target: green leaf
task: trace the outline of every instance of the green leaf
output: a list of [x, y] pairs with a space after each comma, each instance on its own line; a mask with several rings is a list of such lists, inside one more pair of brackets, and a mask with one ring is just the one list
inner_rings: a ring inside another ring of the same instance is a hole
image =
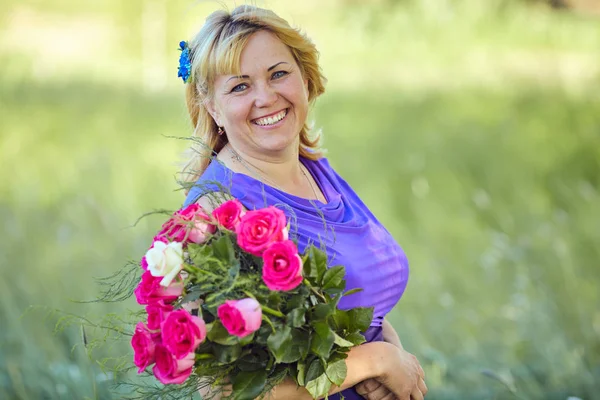
[[298, 329], [293, 329], [291, 333], [292, 338], [288, 344], [284, 347], [284, 351], [279, 362], [286, 363], [292, 363], [304, 358], [305, 358], [309, 350], [310, 342], [310, 338], [309, 333]]
[[313, 254], [316, 265], [318, 274], [317, 279], [318, 282], [321, 282], [323, 276], [327, 270], [327, 256], [325, 252], [315, 247], [314, 247]]
[[359, 332], [354, 332], [347, 335], [345, 339], [353, 343], [353, 345], [359, 345], [365, 342], [366, 341], [364, 335], [363, 335]]
[[215, 322], [207, 326], [207, 332], [207, 336], [210, 341], [223, 345], [228, 346], [238, 344], [239, 340], [236, 336], [230, 335], [226, 329], [218, 319]]
[[321, 286], [323, 290], [334, 288], [342, 289], [339, 287], [344, 277], [345, 273], [345, 268], [342, 266], [335, 266], [326, 270], [321, 281]]
[[306, 384], [306, 390], [311, 394], [313, 398], [320, 398], [325, 397], [328, 393], [332, 385], [326, 374], [323, 374], [316, 379], [311, 381]]
[[345, 310], [335, 309], [333, 315], [333, 319], [337, 328], [339, 331], [348, 330], [350, 329], [350, 319], [348, 311]]
[[262, 324], [258, 331], [255, 334], [255, 340], [257, 344], [263, 345], [263, 346], [267, 344], [267, 341], [272, 332], [271, 326], [265, 323], [266, 324]]
[[311, 342], [310, 348], [312, 352], [316, 355], [325, 359], [329, 358], [330, 352], [334, 343], [335, 338], [334, 334], [326, 322], [318, 322], [313, 325], [314, 331]]
[[292, 310], [298, 308], [303, 308], [306, 300], [307, 296], [303, 294], [295, 294], [288, 299], [285, 305], [286, 309], [288, 310]]
[[197, 266], [201, 266], [205, 264], [208, 259], [212, 257], [213, 253], [211, 247], [206, 245], [202, 246], [188, 246], [188, 250], [190, 258], [193, 264]]
[[[339, 296], [339, 298], [341, 298], [343, 290], [347, 281], [343, 280], [342, 279], [342, 283], [339, 285], [342, 287], [337, 287], [325, 289], [322, 291], [327, 295], [331, 297], [332, 296]], [[332, 301], [328, 302], [331, 303]], [[338, 301], [340, 300], [335, 300]]]
[[277, 362], [281, 362], [286, 352], [286, 348], [290, 346], [292, 339], [291, 328], [288, 326], [282, 326], [284, 327], [271, 334], [267, 340], [267, 345], [275, 357]]
[[313, 247], [312, 245], [307, 249], [303, 264], [303, 276], [307, 278], [311, 278], [312, 281], [316, 280], [318, 276], [318, 271], [316, 263], [313, 252], [314, 245]]
[[210, 294], [206, 297], [204, 302], [203, 307], [207, 308], [212, 314], [216, 314], [216, 311], [219, 306], [224, 303], [227, 298], [226, 294], [222, 291], [218, 291]]
[[297, 383], [300, 386], [305, 386], [305, 382], [306, 366], [305, 362], [299, 361], [296, 365], [297, 373], [296, 377]]
[[240, 263], [237, 261], [233, 261], [233, 265], [232, 263], [231, 265], [228, 272], [229, 272], [229, 277], [230, 281], [233, 281], [238, 277], [240, 269]]
[[226, 364], [231, 363], [237, 360], [241, 354], [242, 347], [239, 344], [235, 345], [225, 346], [217, 344], [213, 344], [213, 353], [217, 361], [221, 363]]
[[266, 367], [269, 356], [266, 350], [259, 348], [255, 347], [251, 349], [253, 353], [247, 354], [238, 360], [236, 364], [238, 368], [242, 371], [247, 371], [266, 370]]
[[232, 264], [236, 258], [235, 257], [235, 252], [230, 238], [228, 235], [224, 235], [213, 241], [212, 240], [211, 245], [214, 256], [221, 260], [228, 265]]
[[330, 357], [328, 361], [329, 364], [333, 363], [338, 361], [347, 359], [349, 349], [345, 348], [346, 349], [337, 349]]
[[313, 245], [312, 245], [306, 250], [307, 257], [304, 263], [303, 268], [303, 273], [305, 277], [312, 278], [310, 280], [318, 285], [327, 269], [327, 258], [325, 253]]
[[343, 292], [343, 296], [348, 296], [357, 293], [361, 292], [364, 290], [361, 288], [356, 288], [349, 290], [344, 293]]
[[185, 304], [185, 303], [194, 301], [206, 294], [212, 292], [217, 289], [217, 284], [211, 283], [208, 279], [191, 287], [187, 292], [180, 302], [181, 304]]
[[319, 358], [314, 358], [310, 364], [306, 373], [305, 379], [305, 383], [309, 382], [317, 378], [325, 372], [325, 370], [321, 361]]
[[305, 314], [306, 310], [302, 308], [297, 308], [292, 310], [288, 313], [286, 321], [289, 326], [296, 328], [301, 326], [305, 324]]
[[237, 338], [240, 345], [243, 346], [247, 345], [252, 343], [254, 339], [255, 334], [254, 332], [242, 338]]
[[320, 303], [315, 306], [312, 311], [310, 317], [311, 317], [311, 321], [315, 321], [322, 320], [326, 319], [333, 311], [332, 307], [328, 304], [326, 304]]
[[344, 289], [329, 289], [325, 291], [327, 295], [332, 296], [336, 296], [334, 297], [328, 301], [328, 303], [332, 309], [336, 309], [340, 300], [342, 297], [342, 290]]
[[276, 291], [271, 291], [268, 296], [267, 300], [267, 304], [275, 305], [274, 306], [274, 308], [278, 308], [278, 307], [282, 302], [281, 296], [280, 292]]
[[341, 386], [345, 379], [347, 374], [347, 366], [345, 360], [341, 360], [331, 363], [329, 363], [326, 370], [326, 374], [330, 381], [336, 385]]
[[267, 375], [267, 371], [263, 370], [262, 371], [240, 372], [232, 377], [233, 398], [236, 400], [253, 400], [261, 393], [266, 383]]
[[362, 332], [366, 331], [369, 327], [372, 321], [373, 315], [373, 307], [357, 307], [352, 309], [348, 310], [350, 325], [350, 330], [358, 330]]
[[334, 331], [334, 336], [335, 338], [334, 343], [339, 346], [342, 347], [353, 347], [354, 345], [354, 343], [345, 339], [341, 337], [336, 333]]

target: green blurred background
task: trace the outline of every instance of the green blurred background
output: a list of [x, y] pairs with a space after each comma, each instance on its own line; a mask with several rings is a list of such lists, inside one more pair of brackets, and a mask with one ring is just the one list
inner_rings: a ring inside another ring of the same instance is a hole
[[[471, 0], [274, 1], [255, 3], [270, 8], [308, 32], [321, 50], [322, 67], [329, 80], [327, 93], [317, 102], [312, 118], [323, 131], [329, 158], [405, 248], [411, 262], [411, 279], [405, 295], [390, 317], [406, 348], [417, 355], [425, 368], [431, 399], [600, 399], [600, 0], [549, 1]], [[108, 399], [112, 374], [103, 372], [97, 358], [129, 353], [128, 343], [108, 343], [87, 357], [77, 323], [53, 333], [59, 315], [29, 306], [45, 306], [94, 318], [136, 307], [133, 302], [85, 305], [70, 301], [92, 299], [99, 291], [93, 277], [107, 276], [143, 254], [162, 218], [151, 217], [132, 227], [142, 213], [161, 208], [177, 209], [184, 199], [175, 179], [186, 142], [168, 137], [190, 135], [181, 82], [176, 78], [179, 40], [189, 38], [220, 3], [185, 0], [76, 1], [72, 0], [10, 0], [0, 3], [0, 291], [0, 399]]]

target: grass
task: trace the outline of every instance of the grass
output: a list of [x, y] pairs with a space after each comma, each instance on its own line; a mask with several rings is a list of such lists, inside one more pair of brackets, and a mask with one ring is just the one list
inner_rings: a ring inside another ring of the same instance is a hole
[[[549, 51], [558, 58], [575, 53], [583, 60], [595, 59], [591, 52], [595, 39], [586, 36], [569, 50], [567, 38], [583, 32], [598, 32], [587, 19], [566, 14], [540, 14], [532, 23], [542, 35], [527, 31], [519, 20], [490, 17], [490, 24], [475, 23], [477, 14], [457, 13], [463, 29], [444, 36], [442, 27], [428, 20], [442, 12], [400, 7], [394, 17], [414, 24], [396, 27], [441, 50], [439, 55], [423, 50], [411, 64], [409, 47], [399, 47], [407, 69], [417, 71], [424, 65], [434, 66], [435, 74], [402, 87], [402, 78], [386, 88], [385, 82], [346, 85], [345, 65], [324, 56], [333, 87], [318, 103], [314, 113], [331, 161], [405, 248], [411, 263], [411, 278], [406, 294], [390, 317], [406, 348], [415, 353], [425, 366], [431, 399], [539, 399], [596, 398], [600, 390], [599, 242], [600, 198], [600, 80], [584, 73], [573, 91], [569, 80], [551, 74], [540, 80], [520, 75], [503, 75], [502, 84], [477, 83], [458, 74], [454, 83], [440, 85], [435, 75], [444, 71], [446, 58], [453, 72], [464, 66], [464, 55], [482, 48], [499, 59], [518, 50], [538, 55]], [[138, 216], [153, 209], [178, 207], [184, 199], [174, 180], [178, 156], [186, 143], [166, 136], [186, 136], [188, 129], [180, 87], [153, 93], [101, 79], [65, 73], [64, 77], [36, 78], [27, 56], [0, 53], [0, 133], [0, 220], [3, 231], [0, 242], [0, 322], [0, 399], [108, 398], [109, 377], [86, 354], [77, 324], [53, 334], [59, 316], [28, 306], [41, 305], [94, 317], [134, 307], [133, 303], [82, 305], [69, 299], [92, 299], [99, 291], [92, 278], [107, 275], [143, 253], [160, 219], [149, 218], [132, 228]], [[95, 357], [128, 353], [128, 343], [119, 343], [92, 350]], [[390, 25], [382, 35], [365, 33], [366, 37], [392, 37]], [[374, 57], [384, 63], [384, 47], [379, 47]], [[485, 27], [481, 36], [471, 37], [475, 26]], [[452, 50], [462, 47], [462, 57], [451, 58]], [[361, 8], [344, 11], [359, 18]], [[360, 56], [367, 46], [351, 46]], [[363, 60], [348, 64], [357, 69]], [[560, 28], [549, 33], [558, 20]]]

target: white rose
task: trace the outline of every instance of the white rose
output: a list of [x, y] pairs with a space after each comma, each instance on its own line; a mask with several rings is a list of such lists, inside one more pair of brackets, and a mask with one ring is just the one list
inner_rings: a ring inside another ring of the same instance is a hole
[[146, 260], [148, 264], [148, 271], [155, 277], [163, 277], [160, 283], [161, 286], [168, 287], [171, 282], [183, 268], [183, 250], [181, 242], [171, 242], [167, 244], [156, 240], [153, 247], [146, 254]]

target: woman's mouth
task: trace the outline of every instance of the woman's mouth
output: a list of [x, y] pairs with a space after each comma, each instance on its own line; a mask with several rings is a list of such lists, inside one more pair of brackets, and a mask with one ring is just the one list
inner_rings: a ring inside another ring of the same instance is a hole
[[280, 124], [286, 117], [289, 111], [289, 107], [277, 113], [266, 117], [264, 117], [251, 120], [252, 123], [261, 127], [272, 127]]

